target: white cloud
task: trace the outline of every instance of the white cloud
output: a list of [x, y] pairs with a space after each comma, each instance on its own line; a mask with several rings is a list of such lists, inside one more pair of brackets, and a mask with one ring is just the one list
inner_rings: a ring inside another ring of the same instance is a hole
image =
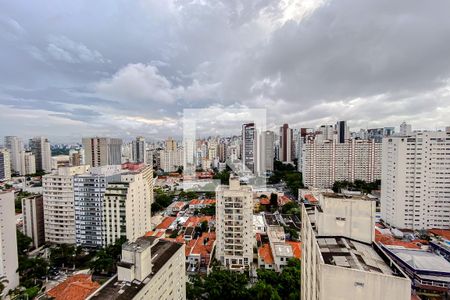
[[69, 63], [78, 63], [82, 62], [89, 63], [106, 63], [110, 60], [105, 59], [101, 53], [96, 50], [92, 50], [82, 43], [78, 43], [70, 39], [65, 36], [50, 36], [48, 45], [47, 50], [51, 57], [57, 60], [62, 61]]
[[215, 95], [220, 84], [219, 83], [203, 84], [194, 79], [190, 85], [185, 86], [179, 85], [175, 85], [163, 75], [161, 74], [156, 66], [139, 63], [137, 64], [129, 64], [118, 71], [111, 78], [103, 80], [94, 85], [94, 90], [99, 97], [132, 104], [134, 102], [145, 104], [150, 104], [153, 102], [169, 104], [173, 103], [177, 100], [195, 100], [199, 101], [209, 99]]

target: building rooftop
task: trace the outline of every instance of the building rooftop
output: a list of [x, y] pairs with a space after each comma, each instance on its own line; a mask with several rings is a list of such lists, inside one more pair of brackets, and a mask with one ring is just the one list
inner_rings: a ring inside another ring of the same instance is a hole
[[330, 198], [343, 199], [362, 200], [373, 201], [373, 199], [372, 198], [367, 196], [368, 195], [354, 195], [335, 193], [322, 193], [323, 197]]
[[434, 253], [422, 250], [405, 249], [389, 246], [385, 247], [398, 258], [415, 270], [436, 272], [447, 273], [450, 277], [450, 262], [449, 262], [441, 256]]
[[182, 246], [182, 244], [160, 239], [151, 247], [152, 263], [152, 273], [141, 282], [136, 280], [132, 282], [120, 282], [117, 280], [117, 276], [99, 289], [94, 294], [90, 299], [126, 300], [132, 299], [159, 271], [164, 265]]
[[274, 263], [274, 258], [273, 258], [271, 249], [269, 244], [263, 244], [262, 246], [258, 248], [258, 252], [259, 256], [266, 264], [270, 265]]
[[380, 256], [371, 245], [342, 237], [317, 237], [317, 241], [324, 261], [327, 264], [369, 272], [383, 273], [384, 274], [393, 275], [393, 271]]
[[85, 274], [79, 274], [70, 277], [47, 292], [47, 295], [51, 297], [56, 300], [83, 300], [87, 298], [91, 294], [100, 287], [100, 284], [92, 281], [91, 275]]
[[155, 230], [158, 229], [168, 229], [172, 223], [176, 220], [176, 217], [165, 217], [160, 224], [156, 226]]

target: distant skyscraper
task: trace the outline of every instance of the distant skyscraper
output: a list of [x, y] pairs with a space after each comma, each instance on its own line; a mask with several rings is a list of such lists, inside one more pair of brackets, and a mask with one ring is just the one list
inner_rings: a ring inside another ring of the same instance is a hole
[[289, 128], [288, 124], [284, 124], [280, 129], [280, 161], [287, 163], [291, 163], [292, 162], [294, 157], [293, 136], [293, 129]]
[[259, 163], [258, 172], [261, 174], [265, 172], [274, 170], [275, 146], [274, 147], [275, 136], [274, 132], [270, 131], [263, 131], [259, 136], [259, 152], [258, 159]]
[[133, 161], [137, 163], [147, 163], [146, 154], [146, 147], [145, 138], [143, 137], [137, 137], [132, 143], [132, 147]]
[[10, 155], [8, 149], [4, 148], [0, 148], [0, 181], [10, 180], [11, 178], [11, 172], [10, 159]]
[[177, 144], [175, 140], [173, 140], [170, 136], [165, 142], [165, 150], [170, 151], [175, 151], [177, 148]]
[[17, 239], [16, 232], [16, 221], [15, 208], [14, 191], [0, 191], [0, 210], [1, 214], [0, 219], [0, 275], [1, 281], [5, 287], [0, 296], [3, 300], [3, 296], [8, 294], [8, 290], [15, 289], [19, 284], [19, 275], [17, 271], [18, 267]]
[[381, 191], [381, 217], [387, 223], [398, 228], [403, 228], [416, 230], [436, 228], [449, 229], [450, 227], [450, 127], [446, 131], [412, 132], [411, 128], [401, 131], [408, 135], [391, 136], [383, 140]]
[[217, 202], [216, 215], [217, 237], [216, 258], [226, 267], [230, 269], [239, 270], [245, 269], [249, 267], [253, 260], [253, 218], [253, 197], [251, 186], [241, 186], [238, 178], [231, 176], [229, 186], [221, 186], [217, 189], [216, 196]]
[[29, 140], [29, 144], [31, 151], [35, 156], [36, 168], [37, 171], [41, 171], [50, 172], [52, 168], [51, 157], [51, 151], [50, 144], [47, 138], [43, 137], [35, 137]]
[[23, 154], [24, 168], [22, 173], [25, 175], [31, 174], [35, 174], [36, 172], [36, 166], [35, 155], [31, 152], [23, 152]]
[[24, 232], [28, 237], [32, 238], [33, 247], [37, 248], [45, 243], [44, 215], [43, 195], [39, 195], [37, 196], [33, 196], [27, 197], [22, 199], [22, 206], [23, 222]]
[[350, 138], [350, 134], [349, 129], [347, 125], [347, 121], [338, 121], [336, 125], [337, 139], [338, 137], [338, 143], [344, 143]]
[[412, 129], [411, 125], [406, 123], [407, 122], [403, 122], [400, 126], [400, 130], [399, 134], [402, 136], [406, 136], [412, 134]]
[[14, 173], [18, 173], [20, 175], [25, 175], [23, 172], [23, 158], [22, 158], [24, 150], [22, 140], [15, 136], [6, 136], [5, 139], [5, 146], [9, 151], [10, 154], [11, 168]]
[[246, 123], [248, 124], [243, 124], [242, 129], [242, 163], [244, 167], [248, 168], [251, 172], [255, 172], [255, 168], [256, 156], [257, 152], [256, 149], [256, 129], [254, 123]]
[[94, 137], [92, 138], [83, 138], [82, 141], [83, 146], [85, 155], [85, 164], [95, 167], [110, 165], [117, 165], [121, 164], [122, 154], [121, 150], [122, 144], [122, 140], [117, 138]]

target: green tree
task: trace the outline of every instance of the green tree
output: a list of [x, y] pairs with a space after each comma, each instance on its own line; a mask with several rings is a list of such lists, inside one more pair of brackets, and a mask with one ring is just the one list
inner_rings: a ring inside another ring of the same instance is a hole
[[278, 293], [276, 289], [272, 286], [262, 281], [258, 281], [250, 290], [250, 293], [252, 297], [252, 299], [265, 300], [281, 300], [281, 298]]
[[22, 231], [16, 230], [17, 238], [17, 246], [18, 254], [21, 255], [25, 255], [26, 253], [30, 248], [31, 242], [32, 244], [32, 239], [21, 232]]

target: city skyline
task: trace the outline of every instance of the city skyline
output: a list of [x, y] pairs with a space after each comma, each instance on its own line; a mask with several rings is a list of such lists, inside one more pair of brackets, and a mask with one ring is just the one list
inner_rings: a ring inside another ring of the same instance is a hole
[[352, 119], [351, 128], [368, 128], [394, 125], [403, 122], [414, 122], [417, 128], [432, 129], [444, 127], [450, 110], [449, 91], [450, 66], [447, 59], [450, 37], [447, 14], [450, 4], [446, 1], [438, 1], [431, 6], [421, 2], [350, 1], [328, 1], [250, 1], [235, 3], [226, 1], [200, 2], [176, 2], [70, 3], [65, 5], [49, 2], [45, 4], [19, 1], [3, 3], [0, 15], [0, 42], [3, 46], [0, 61], [4, 71], [0, 77], [0, 108], [2, 112], [0, 135], [34, 136], [44, 134], [57, 143], [92, 135], [127, 137], [143, 136], [154, 138], [174, 136], [181, 131], [182, 110], [186, 108], [269, 108], [268, 129], [274, 130], [284, 122], [293, 128], [306, 127]]

